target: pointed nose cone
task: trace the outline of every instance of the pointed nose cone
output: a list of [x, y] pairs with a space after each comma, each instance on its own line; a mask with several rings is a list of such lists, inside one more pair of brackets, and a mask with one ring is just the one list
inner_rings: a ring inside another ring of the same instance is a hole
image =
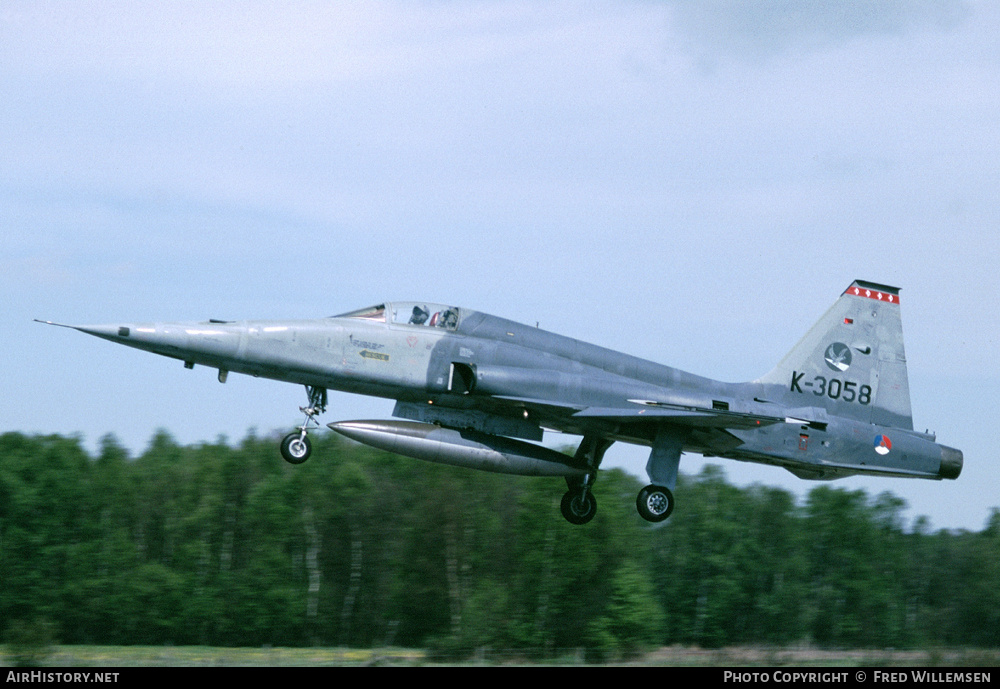
[[180, 356], [186, 351], [188, 342], [182, 329], [161, 324], [130, 324], [109, 324], [69, 326], [79, 331], [110, 341], [147, 351], [175, 357]]
[[72, 326], [76, 330], [99, 337], [115, 341], [132, 336], [132, 329], [130, 326], [118, 325], [106, 325], [94, 325]]
[[137, 324], [133, 323], [123, 324], [69, 325], [45, 321], [38, 321], [48, 324], [72, 329], [110, 341], [140, 349], [179, 358], [184, 354], [186, 342], [183, 331], [175, 327], [152, 324]]
[[73, 329], [119, 344], [192, 363], [200, 363], [227, 370], [237, 370], [233, 365], [239, 363], [238, 355], [241, 338], [245, 333], [245, 324], [214, 321], [199, 323], [192, 322], [103, 324], [95, 325], [66, 325], [42, 321], [50, 324]]
[[118, 341], [122, 338], [131, 337], [131, 326], [113, 324], [95, 325], [72, 325], [34, 319], [36, 322], [61, 327], [73, 329], [102, 338], [114, 341]]

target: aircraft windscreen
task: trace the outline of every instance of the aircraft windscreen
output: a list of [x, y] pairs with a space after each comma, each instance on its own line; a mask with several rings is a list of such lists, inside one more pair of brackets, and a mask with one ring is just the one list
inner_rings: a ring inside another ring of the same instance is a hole
[[421, 302], [392, 303], [392, 323], [399, 324], [418, 325], [428, 327], [436, 327], [451, 330], [456, 329], [460, 318], [460, 311], [457, 307]]
[[334, 318], [351, 318], [381, 322], [385, 322], [385, 304], [365, 308], [334, 316]]

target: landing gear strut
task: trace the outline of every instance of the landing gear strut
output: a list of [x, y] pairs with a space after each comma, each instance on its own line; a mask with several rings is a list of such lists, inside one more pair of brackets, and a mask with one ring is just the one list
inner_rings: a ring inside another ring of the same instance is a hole
[[564, 495], [561, 502], [561, 511], [565, 519], [571, 523], [577, 525], [582, 525], [592, 520], [596, 513], [597, 506], [596, 501], [591, 491], [587, 490], [581, 494], [581, 490], [569, 490]]
[[310, 424], [319, 425], [314, 417], [325, 411], [327, 404], [327, 390], [321, 387], [313, 386], [305, 386], [309, 401], [307, 407], [300, 407], [300, 411], [305, 414], [305, 419], [302, 425], [295, 431], [285, 436], [280, 445], [280, 451], [284, 460], [292, 464], [300, 464], [304, 462], [310, 457], [312, 449], [308, 436], [308, 431]]
[[592, 488], [601, 462], [606, 451], [614, 442], [597, 436], [585, 436], [577, 450], [574, 459], [576, 464], [587, 469], [588, 473], [581, 479], [567, 479], [568, 490], [564, 495], [561, 502], [561, 511], [564, 518], [572, 524], [579, 525], [586, 524], [594, 518], [597, 508], [596, 500], [592, 492]]
[[664, 425], [656, 434], [646, 469], [652, 483], [641, 490], [636, 499], [637, 511], [642, 518], [650, 522], [658, 523], [668, 519], [674, 508], [674, 499], [672, 490], [676, 485], [679, 463], [687, 433]]

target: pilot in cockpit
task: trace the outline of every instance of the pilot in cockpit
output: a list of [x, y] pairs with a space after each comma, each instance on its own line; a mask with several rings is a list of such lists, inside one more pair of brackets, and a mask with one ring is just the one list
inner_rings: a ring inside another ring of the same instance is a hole
[[412, 314], [409, 320], [409, 324], [421, 325], [425, 324], [430, 314], [428, 310], [416, 304], [413, 308]]
[[442, 313], [437, 325], [442, 328], [453, 329], [457, 326], [458, 315], [455, 310], [449, 308]]

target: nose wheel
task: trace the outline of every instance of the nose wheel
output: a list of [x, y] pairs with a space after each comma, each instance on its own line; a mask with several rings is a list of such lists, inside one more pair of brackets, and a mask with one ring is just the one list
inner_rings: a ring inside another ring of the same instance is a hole
[[292, 464], [300, 464], [306, 461], [310, 456], [312, 451], [311, 442], [308, 437], [304, 432], [296, 431], [285, 436], [280, 445], [280, 451], [284, 460]]
[[280, 452], [284, 460], [292, 464], [300, 464], [304, 462], [310, 457], [312, 450], [311, 443], [308, 437], [308, 432], [311, 424], [320, 425], [314, 417], [325, 411], [327, 404], [327, 390], [320, 387], [306, 386], [309, 403], [307, 407], [300, 407], [300, 411], [305, 414], [305, 419], [302, 425], [295, 431], [285, 436], [280, 445]]

